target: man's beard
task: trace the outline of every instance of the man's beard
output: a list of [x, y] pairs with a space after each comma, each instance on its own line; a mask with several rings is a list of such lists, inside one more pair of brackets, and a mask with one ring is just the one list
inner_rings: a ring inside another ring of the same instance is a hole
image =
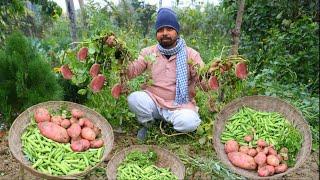
[[162, 37], [160, 40], [159, 44], [164, 48], [172, 48], [174, 47], [177, 40], [176, 38], [166, 37]]

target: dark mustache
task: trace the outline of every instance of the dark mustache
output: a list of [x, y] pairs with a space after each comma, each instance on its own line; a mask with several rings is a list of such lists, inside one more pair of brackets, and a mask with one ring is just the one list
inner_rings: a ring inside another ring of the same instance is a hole
[[162, 37], [161, 40], [172, 40], [172, 38], [168, 37]]

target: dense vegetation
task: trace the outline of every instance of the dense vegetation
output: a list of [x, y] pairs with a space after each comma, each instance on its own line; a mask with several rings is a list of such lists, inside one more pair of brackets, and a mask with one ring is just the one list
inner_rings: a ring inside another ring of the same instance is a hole
[[[76, 16], [78, 25], [77, 33], [79, 41], [76, 46], [72, 46], [69, 28], [69, 19], [56, 4], [50, 1], [30, 1], [33, 5], [33, 10], [26, 8], [24, 1], [6, 1], [0, 2], [0, 97], [0, 118], [10, 124], [18, 114], [28, 107], [41, 101], [57, 99], [62, 98], [60, 86], [55, 83], [59, 81], [64, 91], [64, 100], [77, 102], [89, 106], [102, 114], [115, 128], [128, 133], [135, 133], [139, 127], [132, 113], [128, 111], [125, 95], [116, 100], [110, 95], [110, 88], [106, 88], [99, 93], [78, 93], [82, 87], [76, 86], [69, 81], [63, 81], [59, 72], [65, 52], [77, 51], [83, 44], [106, 32], [113, 32], [120, 41], [124, 43], [129, 52], [133, 57], [137, 57], [139, 51], [144, 47], [156, 43], [153, 25], [155, 18], [156, 7], [136, 0], [125, 0], [116, 5], [108, 1], [106, 6], [102, 7], [91, 0], [84, 7], [85, 17], [78, 11]], [[212, 129], [216, 112], [211, 108], [209, 98], [215, 101], [215, 105], [219, 111], [227, 103], [236, 98], [248, 95], [260, 95], [277, 96], [291, 103], [301, 111], [311, 127], [313, 138], [313, 150], [318, 151], [319, 141], [319, 17], [317, 9], [319, 2], [309, 0], [303, 1], [292, 1], [286, 0], [278, 1], [246, 0], [241, 31], [241, 37], [239, 53], [249, 61], [249, 78], [232, 88], [226, 88], [223, 99], [218, 100], [219, 92], [212, 92], [206, 93], [199, 90], [196, 97], [203, 122], [196, 132], [191, 134], [192, 138], [188, 136], [178, 136], [170, 137], [162, 135], [158, 127], [151, 130], [146, 143], [155, 143], [168, 146], [172, 149], [176, 149], [181, 144], [191, 144], [196, 148], [196, 152], [202, 150], [211, 151]], [[188, 45], [198, 50], [206, 63], [218, 58], [228, 57], [231, 43], [231, 29], [234, 28], [238, 5], [235, 0], [223, 0], [217, 7], [210, 4], [199, 6], [181, 8], [178, 6], [174, 7], [180, 17], [181, 33]], [[202, 171], [225, 177], [234, 176], [217, 161], [208, 161], [180, 153], [180, 156], [192, 171], [201, 169]], [[17, 66], [30, 57], [35, 64], [29, 68], [22, 66], [25, 70], [7, 72], [8, 62], [15, 62]], [[26, 82], [22, 82], [21, 75], [27, 75], [34, 76], [39, 75], [33, 84], [34, 79], [29, 79], [33, 89], [46, 91], [35, 92], [31, 89], [25, 89]], [[129, 83], [131, 90], [137, 90], [144, 80], [144, 76], [133, 80]], [[28, 37], [28, 41], [23, 37], [10, 36], [11, 30], [20, 30]], [[114, 84], [117, 80], [117, 76], [108, 80]], [[2, 77], [9, 77], [11, 86], [7, 88], [9, 82]], [[12, 52], [19, 51], [19, 57]], [[57, 69], [55, 76], [50, 73]], [[167, 134], [173, 133], [169, 127]], [[50, 68], [43, 63], [51, 64]], [[30, 92], [31, 95], [22, 93]], [[8, 98], [12, 99], [9, 103]]]

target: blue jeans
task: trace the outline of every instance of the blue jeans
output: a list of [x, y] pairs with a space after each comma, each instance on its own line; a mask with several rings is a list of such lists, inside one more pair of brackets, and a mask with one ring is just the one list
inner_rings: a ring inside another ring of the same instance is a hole
[[129, 109], [136, 114], [138, 122], [144, 125], [148, 124], [156, 119], [164, 120], [172, 124], [175, 130], [181, 132], [191, 132], [197, 129], [201, 121], [198, 113], [190, 109], [185, 109], [173, 110], [173, 111], [166, 109], [158, 107], [152, 99], [146, 92], [142, 91], [138, 91], [131, 93], [128, 97], [128, 101]]

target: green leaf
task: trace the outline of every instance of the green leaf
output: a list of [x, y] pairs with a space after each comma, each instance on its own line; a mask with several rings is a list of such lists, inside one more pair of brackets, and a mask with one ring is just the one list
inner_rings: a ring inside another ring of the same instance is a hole
[[77, 93], [81, 95], [85, 95], [87, 93], [87, 89], [80, 89], [80, 91], [79, 89]]

